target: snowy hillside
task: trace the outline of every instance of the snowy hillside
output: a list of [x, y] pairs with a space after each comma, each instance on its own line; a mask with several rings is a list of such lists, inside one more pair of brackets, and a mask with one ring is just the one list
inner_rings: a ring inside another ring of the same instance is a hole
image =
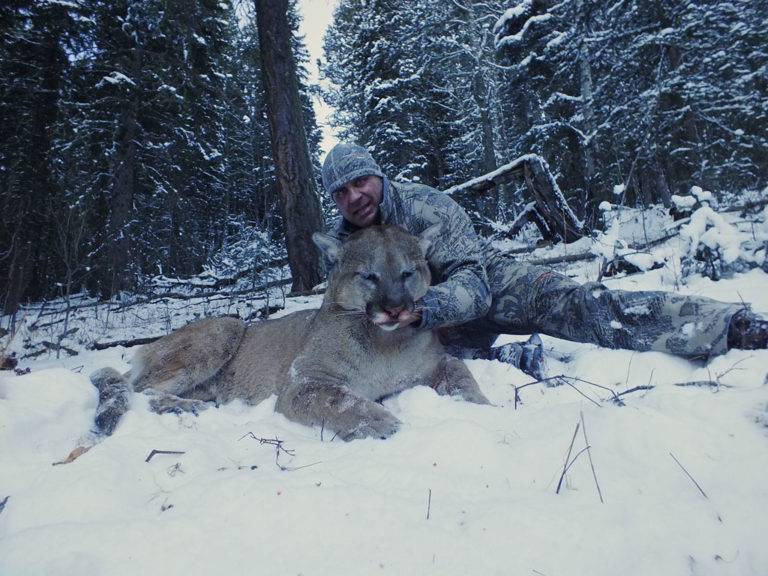
[[[19, 372], [0, 371], [0, 575], [5, 576], [49, 575], [369, 575], [709, 575], [768, 575], [768, 351], [732, 351], [705, 364], [653, 352], [616, 351], [544, 337], [548, 380], [536, 383], [514, 367], [480, 359], [467, 363], [494, 406], [478, 406], [436, 395], [430, 388], [411, 389], [386, 402], [404, 425], [391, 439], [344, 443], [321, 438], [321, 431], [294, 424], [273, 412], [273, 400], [254, 407], [236, 403], [194, 415], [154, 415], [140, 394], [113, 435], [72, 462], [59, 465], [89, 432], [98, 397], [87, 374], [108, 364], [123, 370], [137, 348], [88, 349], [89, 345], [158, 335], [199, 315], [235, 312], [245, 317], [265, 303], [202, 304], [189, 300], [177, 305], [164, 300], [121, 311], [96, 306], [71, 314], [62, 344], [77, 355], [50, 352], [19, 361]], [[597, 279], [602, 260], [575, 257], [590, 253], [611, 260], [617, 255], [646, 272], [603, 278], [610, 287], [634, 290], [659, 289], [752, 303], [754, 310], [768, 316], [768, 275], [765, 271], [768, 209], [756, 216], [714, 212], [705, 206], [678, 224], [661, 212], [605, 214], [612, 223], [604, 234], [572, 245], [538, 249], [520, 257], [566, 262], [557, 268], [583, 281]], [[41, 340], [55, 341], [62, 328], [52, 314], [50, 334], [21, 329], [7, 350], [21, 358]], [[289, 302], [289, 309], [317, 305], [318, 297]], [[697, 252], [711, 256], [709, 265], [691, 258]], [[31, 308], [26, 323], [44, 311]]]

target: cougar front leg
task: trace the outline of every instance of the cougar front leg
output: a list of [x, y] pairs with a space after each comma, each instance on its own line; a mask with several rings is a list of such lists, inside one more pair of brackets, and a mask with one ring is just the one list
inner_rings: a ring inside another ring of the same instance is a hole
[[206, 409], [210, 406], [209, 402], [192, 398], [185, 398], [172, 394], [147, 388], [143, 393], [149, 397], [149, 405], [151, 410], [158, 414], [172, 413], [177, 414], [188, 412], [198, 416], [200, 412]]
[[467, 401], [479, 404], [491, 404], [480, 389], [479, 386], [464, 362], [457, 358], [446, 355], [440, 363], [440, 368], [437, 373], [437, 377], [433, 384], [433, 388], [441, 395], [445, 395], [458, 396]]
[[358, 396], [342, 385], [314, 382], [292, 383], [279, 395], [276, 409], [291, 420], [311, 426], [321, 426], [334, 432], [345, 441], [365, 437], [386, 438], [397, 432], [401, 422], [382, 406], [375, 402]]

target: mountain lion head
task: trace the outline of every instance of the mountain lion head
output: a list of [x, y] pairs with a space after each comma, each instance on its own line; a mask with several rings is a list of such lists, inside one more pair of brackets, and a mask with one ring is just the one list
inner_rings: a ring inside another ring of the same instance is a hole
[[330, 273], [326, 298], [335, 306], [345, 311], [365, 314], [372, 323], [385, 330], [394, 330], [410, 323], [416, 310], [416, 303], [426, 292], [430, 284], [431, 278], [425, 255], [430, 243], [429, 236], [426, 232], [420, 237], [415, 237], [394, 226], [375, 226], [352, 234], [344, 243], [324, 234], [314, 234], [314, 240], [334, 266]]

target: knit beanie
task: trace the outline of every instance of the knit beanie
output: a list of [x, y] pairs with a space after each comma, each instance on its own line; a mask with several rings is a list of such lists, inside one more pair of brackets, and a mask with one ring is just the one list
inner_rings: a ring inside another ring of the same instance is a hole
[[367, 151], [359, 145], [348, 143], [339, 143], [330, 150], [325, 159], [322, 170], [322, 176], [323, 186], [330, 195], [347, 182], [359, 177], [367, 175], [375, 175], [384, 178], [382, 170]]

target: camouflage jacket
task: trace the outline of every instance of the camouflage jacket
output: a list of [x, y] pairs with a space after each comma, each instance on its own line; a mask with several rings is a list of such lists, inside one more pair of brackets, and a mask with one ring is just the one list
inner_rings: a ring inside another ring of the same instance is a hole
[[[449, 196], [425, 185], [406, 183], [392, 183], [385, 176], [382, 202], [380, 206], [381, 224], [394, 224], [416, 235], [436, 224], [441, 224], [441, 239], [430, 248], [427, 257], [432, 275], [432, 285], [418, 305], [422, 308], [422, 327], [431, 329], [459, 325], [483, 316], [488, 312], [491, 302], [491, 294], [486, 275], [482, 244], [475, 232], [470, 219], [463, 209]], [[329, 232], [342, 241], [358, 228], [341, 217]]]

